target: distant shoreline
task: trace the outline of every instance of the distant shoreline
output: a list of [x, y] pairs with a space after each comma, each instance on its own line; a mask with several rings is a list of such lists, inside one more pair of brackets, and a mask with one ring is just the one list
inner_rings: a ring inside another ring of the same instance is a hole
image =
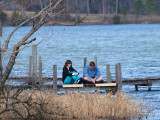
[[[113, 18], [115, 15], [116, 14], [109, 14], [111, 15], [106, 14], [105, 16], [102, 14], [89, 14], [86, 16], [86, 14], [78, 14], [78, 18], [80, 22], [75, 25], [112, 25], [114, 24], [113, 19]], [[133, 14], [128, 14], [124, 17], [125, 16], [121, 14], [117, 14], [120, 18], [120, 20], [118, 24], [156, 24], [160, 23], [160, 16], [156, 15], [148, 16], [150, 15], [142, 15], [142, 17], [140, 18], [135, 18], [137, 17]], [[45, 26], [54, 25], [74, 26], [76, 21], [75, 20], [76, 16], [77, 15], [72, 13], [65, 16], [57, 16], [56, 22], [52, 22], [45, 24]], [[12, 16], [14, 11], [4, 11], [7, 15], [7, 19], [4, 23], [3, 26], [14, 26], [16, 25], [11, 25], [10, 20], [11, 22]], [[25, 18], [27, 16], [29, 18], [35, 15], [35, 12], [32, 12], [26, 11], [22, 13]], [[33, 24], [31, 23], [27, 23], [29, 24], [25, 24], [25, 26], [30, 26]], [[20, 12], [21, 11], [17, 12], [20, 13]], [[84, 18], [85, 16], [85, 19], [82, 18]], [[83, 19], [82, 21], [80, 20]]]

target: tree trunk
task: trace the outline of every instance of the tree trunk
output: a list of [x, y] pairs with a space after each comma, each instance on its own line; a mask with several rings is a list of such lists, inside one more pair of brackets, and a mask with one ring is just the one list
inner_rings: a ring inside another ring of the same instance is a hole
[[118, 13], [118, 8], [119, 0], [116, 0], [116, 16]]
[[140, 22], [142, 22], [142, 11], [140, 11]]
[[66, 2], [66, 10], [68, 13], [69, 9], [69, 4], [68, 0]]
[[89, 15], [90, 11], [89, 4], [89, 0], [87, 0], [87, 12]]
[[79, 1], [75, 0], [75, 6], [76, 10], [75, 8], [76, 16], [76, 23], [78, 23], [78, 2]]
[[2, 22], [0, 20], [0, 81], [2, 78], [2, 56], [1, 52], [2, 52], [1, 44], [2, 32]]
[[151, 12], [150, 17], [150, 21], [152, 24], [152, 8], [151, 10], [150, 14]]
[[40, 0], [41, 10], [43, 7], [42, 0]]
[[128, 0], [131, 2], [129, 2], [130, 4], [130, 8], [132, 11], [133, 7], [133, 3], [132, 0]]
[[110, 9], [111, 11], [110, 6], [110, 0], [108, 0], [108, 23], [110, 23], [111, 19], [111, 14]]
[[106, 0], [103, 0], [103, 22], [105, 22], [106, 9]]
[[19, 50], [19, 48], [18, 48], [15, 46], [14, 45], [14, 49], [9, 61], [9, 62], [3, 75], [1, 80], [0, 89], [1, 87], [0, 92], [3, 92], [4, 88], [4, 85], [10, 74], [14, 64], [15, 64], [15, 60], [18, 54], [18, 52], [14, 52]]

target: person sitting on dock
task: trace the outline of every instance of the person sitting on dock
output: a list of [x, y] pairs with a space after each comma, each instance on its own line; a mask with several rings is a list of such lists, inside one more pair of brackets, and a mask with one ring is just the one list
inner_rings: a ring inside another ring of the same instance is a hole
[[64, 84], [71, 84], [75, 83], [80, 84], [82, 82], [79, 76], [78, 77], [79, 73], [72, 67], [72, 62], [69, 60], [68, 59], [65, 63], [64, 67], [63, 68], [62, 80]]
[[103, 79], [101, 75], [100, 77], [100, 72], [97, 66], [94, 65], [96, 64], [92, 61], [91, 61], [89, 66], [87, 66], [84, 68], [83, 79], [84, 79], [83, 83], [86, 84], [90, 84], [101, 83], [105, 82], [101, 79]]

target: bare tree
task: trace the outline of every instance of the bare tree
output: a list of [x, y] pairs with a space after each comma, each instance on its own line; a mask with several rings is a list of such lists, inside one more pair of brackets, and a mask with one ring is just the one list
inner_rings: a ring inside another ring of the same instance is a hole
[[[56, 19], [57, 16], [61, 16], [66, 14], [65, 11], [65, 3], [64, 5], [65, 0], [50, 0], [49, 4], [46, 6], [42, 6], [42, 0], [40, 3], [42, 8], [43, 7], [44, 7], [39, 13], [27, 19], [23, 22], [14, 28], [9, 35], [6, 41], [5, 40], [5, 45], [0, 47], [0, 51], [1, 55], [4, 54], [10, 54], [9, 60], [5, 68], [4, 67], [2, 72], [1, 66], [1, 62], [2, 60], [0, 55], [0, 72], [1, 74], [0, 85], [0, 93], [3, 92], [5, 83], [9, 76], [15, 63], [15, 61], [19, 52], [23, 49], [29, 44], [36, 40], [36, 38], [31, 39], [31, 36], [42, 26], [48, 23], [49, 24], [56, 24], [67, 25], [63, 23], [63, 24]], [[7, 53], [9, 48], [8, 46], [9, 46], [11, 39], [11, 38], [16, 31], [24, 25], [28, 23], [32, 23], [32, 26], [29, 32], [27, 32], [25, 36], [12, 46], [12, 52]], [[78, 20], [78, 17], [76, 22], [79, 22], [83, 20], [87, 15], [82, 18], [83, 19]], [[76, 5], [78, 8], [78, 1], [76, 0]], [[76, 23], [74, 21], [73, 24], [68, 24], [71, 25], [76, 25]], [[1, 33], [0, 35], [1, 37]], [[78, 15], [78, 12], [77, 13]]]
[[54, 0], [50, 2], [48, 6], [44, 7], [39, 13], [30, 18], [29, 18], [17, 26], [15, 28], [9, 35], [6, 41], [5, 42], [5, 46], [2, 48], [1, 46], [1, 54], [7, 52], [8, 46], [9, 46], [12, 35], [21, 27], [25, 24], [32, 21], [32, 29], [20, 40], [13, 46], [13, 50], [9, 59], [9, 61], [6, 67], [3, 72], [2, 77], [1, 75], [0, 86], [0, 92], [3, 92], [4, 88], [4, 85], [9, 76], [14, 65], [18, 54], [22, 48], [21, 49], [22, 45], [24, 48], [26, 45], [31, 43], [36, 40], [36, 38], [30, 39], [31, 35], [32, 35], [42, 26], [48, 22], [52, 19], [58, 14], [62, 13], [64, 9], [62, 6], [62, 2], [65, 0], [58, 0], [56, 1]]

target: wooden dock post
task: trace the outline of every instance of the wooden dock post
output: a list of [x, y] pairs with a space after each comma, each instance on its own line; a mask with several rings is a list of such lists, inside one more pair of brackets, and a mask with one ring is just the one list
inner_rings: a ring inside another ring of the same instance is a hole
[[109, 64], [106, 65], [107, 71], [106, 69], [107, 73], [107, 83], [112, 83], [111, 77], [110, 66]]
[[32, 71], [32, 56], [29, 56], [29, 77], [28, 84], [32, 84], [32, 73], [31, 75]]
[[83, 70], [85, 68], [87, 61], [87, 57], [84, 57], [84, 63]]
[[151, 80], [148, 80], [148, 91], [152, 91], [151, 90], [152, 83]]
[[53, 91], [56, 95], [57, 93], [57, 65], [53, 65]]
[[37, 80], [37, 45], [33, 45], [32, 49], [32, 53], [33, 67], [33, 71], [32, 75], [33, 79], [33, 84], [35, 84]]
[[138, 91], [138, 85], [135, 85], [135, 90]]
[[41, 56], [39, 56], [39, 84], [42, 84], [42, 63]]
[[117, 85], [118, 83], [118, 75], [117, 68], [117, 64], [115, 64], [115, 79]]
[[29, 56], [29, 77], [31, 78], [32, 65], [32, 56]]
[[118, 62], [115, 66], [115, 72], [116, 76], [115, 74], [116, 79], [117, 87], [118, 90], [122, 90], [122, 84], [121, 71], [121, 64], [119, 63]]
[[[0, 20], [0, 52], [2, 52], [2, 48], [1, 43], [2, 39], [1, 41], [2, 37], [2, 22]], [[2, 71], [3, 73], [2, 64], [2, 54], [0, 54], [0, 81], [2, 78]]]
[[96, 67], [97, 65], [97, 56], [95, 56], [94, 60], [95, 62]]

